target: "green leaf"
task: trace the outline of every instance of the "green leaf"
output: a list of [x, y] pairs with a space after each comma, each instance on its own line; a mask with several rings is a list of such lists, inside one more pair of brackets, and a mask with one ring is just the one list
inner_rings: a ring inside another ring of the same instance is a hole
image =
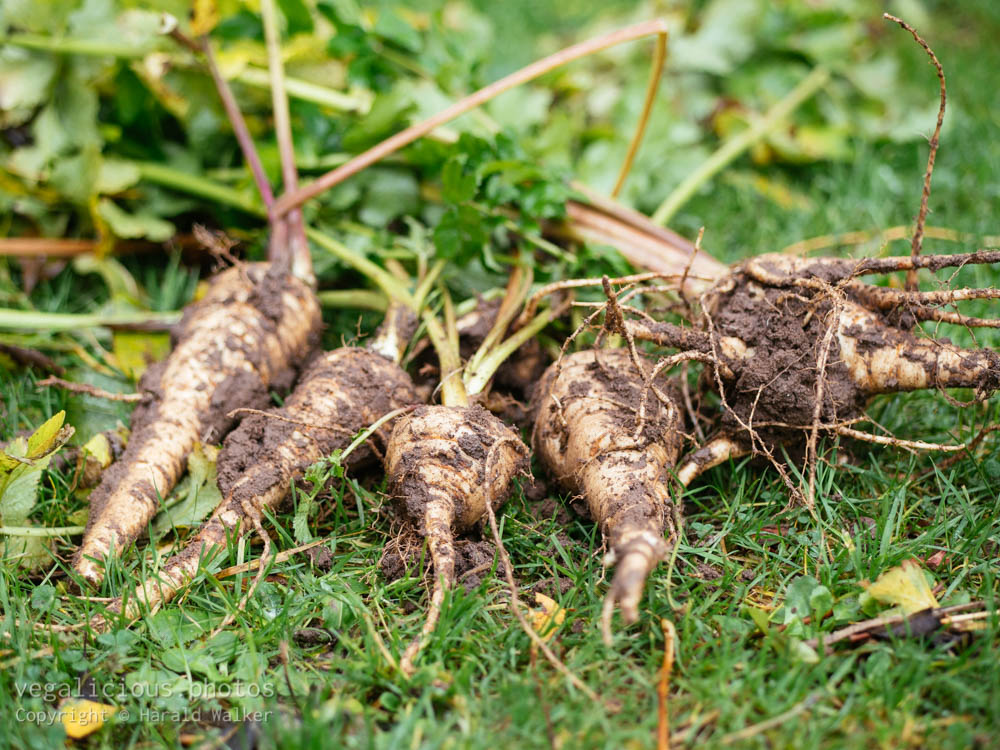
[[446, 162], [442, 171], [443, 200], [453, 203], [462, 203], [472, 200], [475, 195], [477, 186], [477, 179], [475, 173], [465, 173], [465, 164], [467, 160], [464, 154], [456, 154]]
[[766, 635], [769, 631], [770, 626], [768, 613], [764, 610], [759, 608], [750, 606], [747, 609], [750, 616], [760, 631]]
[[132, 214], [125, 211], [112, 201], [106, 198], [100, 201], [98, 205], [98, 214], [107, 222], [115, 236], [122, 238], [146, 238], [154, 242], [163, 242], [173, 236], [175, 230], [173, 224], [150, 214], [140, 212]]
[[820, 658], [817, 652], [810, 646], [803, 641], [797, 638], [793, 638], [789, 640], [789, 653], [797, 660], [807, 664], [815, 664], [819, 662]]
[[99, 150], [96, 146], [91, 146], [80, 151], [74, 155], [58, 158], [53, 166], [49, 180], [52, 186], [65, 196], [78, 204], [86, 204], [93, 193], [100, 167], [101, 161]]
[[121, 262], [112, 257], [99, 257], [87, 254], [74, 258], [72, 265], [75, 272], [82, 274], [92, 273], [99, 274], [107, 287], [113, 303], [126, 303], [127, 307], [124, 311], [130, 311], [137, 306], [146, 307], [148, 300], [133, 276]]
[[[10, 535], [5, 535], [0, 543], [0, 559], [16, 563], [18, 567], [27, 570], [37, 570], [48, 566], [52, 560], [51, 545], [53, 540], [48, 537], [34, 537]], [[22, 521], [16, 525], [31, 525], [29, 521]]]
[[278, 0], [278, 4], [283, 15], [287, 23], [287, 33], [289, 36], [300, 33], [309, 33], [313, 31], [314, 27], [313, 20], [308, 7], [302, 0]]
[[95, 194], [117, 194], [138, 183], [140, 179], [140, 171], [134, 163], [127, 161], [115, 159], [104, 159], [101, 164], [94, 190]]
[[410, 172], [396, 169], [383, 169], [370, 170], [364, 198], [358, 215], [362, 222], [376, 228], [383, 228], [393, 219], [416, 211], [419, 206], [419, 185], [416, 179]]
[[826, 586], [817, 585], [810, 594], [809, 601], [809, 605], [813, 615], [817, 618], [832, 610], [834, 602], [832, 594]]
[[162, 647], [167, 648], [177, 646], [182, 646], [210, 631], [211, 627], [208, 620], [209, 616], [202, 610], [195, 608], [187, 608], [183, 613], [175, 608], [165, 608], [155, 613], [143, 621], [148, 630], [151, 638]]
[[44, 103], [50, 92], [50, 87], [56, 72], [57, 64], [55, 59], [26, 50], [8, 46], [0, 49], [0, 126], [11, 127], [23, 124], [30, 118], [35, 108]]
[[403, 19], [395, 12], [389, 8], [385, 8], [379, 12], [373, 32], [384, 39], [412, 52], [419, 52], [422, 46], [420, 34], [417, 30]]
[[161, 658], [164, 667], [179, 674], [194, 672], [202, 675], [214, 682], [224, 680], [223, 676], [219, 671], [214, 660], [204, 647], [193, 651], [192, 646], [170, 648], [162, 653]]
[[362, 16], [362, 12], [356, 0], [322, 0], [318, 5], [318, 9], [332, 21], [341, 23], [347, 25], [357, 26], [361, 24]]
[[694, 70], [723, 75], [731, 72], [752, 53], [755, 45], [754, 30], [758, 28], [763, 15], [760, 0], [712, 0], [700, 15], [697, 32], [671, 41], [671, 64], [680, 70]]
[[295, 541], [300, 544], [305, 543], [312, 540], [312, 535], [308, 528], [309, 517], [316, 506], [315, 499], [311, 494], [301, 496], [293, 518], [293, 530]]
[[77, 4], [71, 0], [55, 0], [48, 2], [38, 2], [38, 0], [5, 0], [0, 5], [0, 18], [5, 27], [15, 27], [27, 31], [51, 33], [55, 30], [63, 30], [68, 15]]
[[174, 528], [184, 528], [196, 526], [209, 516], [222, 500], [222, 496], [217, 484], [217, 469], [218, 447], [197, 444], [188, 458], [189, 480], [187, 484], [187, 493], [184, 499], [168, 507], [157, 515], [153, 522], [153, 536], [158, 539]]
[[460, 263], [480, 254], [488, 239], [488, 235], [484, 227], [483, 217], [474, 209], [468, 206], [453, 206], [445, 212], [434, 231], [434, 242], [440, 257]]
[[42, 462], [37, 462], [35, 466], [22, 465], [12, 472], [0, 498], [0, 520], [4, 525], [15, 526], [25, 525], [27, 517], [33, 508], [36, 500], [37, 489], [43, 470]]
[[[4, 459], [0, 467], [0, 523], [12, 526], [26, 525], [28, 517], [36, 501], [38, 483], [52, 456], [73, 434], [73, 428], [63, 424], [66, 412], [59, 412], [37, 429], [28, 440], [16, 439], [4, 448]], [[24, 541], [22, 553], [36, 558], [41, 554], [45, 544]]]
[[55, 609], [56, 599], [56, 591], [55, 587], [48, 584], [42, 584], [35, 587], [31, 596], [31, 608], [43, 612], [51, 612]]
[[791, 582], [787, 589], [784, 603], [782, 623], [787, 625], [797, 620], [800, 621], [811, 613], [810, 597], [814, 589], [819, 585], [817, 580], [811, 576], [799, 576]]
[[377, 96], [369, 113], [360, 121], [347, 130], [342, 142], [343, 148], [348, 151], [359, 151], [377, 143], [394, 132], [405, 116], [414, 107], [409, 92], [401, 88]]

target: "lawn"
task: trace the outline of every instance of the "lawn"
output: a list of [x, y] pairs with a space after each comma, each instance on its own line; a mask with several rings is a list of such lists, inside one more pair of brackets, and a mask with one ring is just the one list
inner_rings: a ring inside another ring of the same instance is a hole
[[[822, 445], [815, 513], [793, 505], [778, 474], [761, 461], [741, 460], [714, 468], [683, 494], [684, 532], [673, 556], [653, 573], [636, 626], [617, 623], [613, 647], [603, 645], [598, 624], [607, 581], [600, 534], [552, 484], [543, 495], [523, 478], [498, 517], [522, 600], [542, 594], [556, 601], [565, 618], [547, 641], [601, 702], [575, 689], [535, 651], [510, 611], [507, 585], [494, 566], [469, 576], [446, 599], [440, 623], [411, 680], [391, 665], [422, 625], [427, 597], [419, 571], [389, 581], [380, 562], [399, 530], [376, 473], [341, 476], [332, 463], [315, 469], [316, 492], [303, 491], [267, 524], [277, 551], [316, 541], [319, 545], [275, 561], [245, 607], [236, 606], [253, 578], [261, 544], [235, 544], [184, 595], [152, 616], [96, 634], [85, 625], [183, 540], [192, 524], [167, 524], [156, 546], [143, 543], [110, 568], [101, 592], [81, 597], [68, 571], [79, 534], [58, 536], [44, 565], [28, 572], [9, 559], [0, 568], [0, 747], [46, 748], [61, 745], [66, 731], [55, 712], [62, 698], [81, 695], [114, 706], [113, 718], [77, 744], [86, 748], [174, 746], [407, 748], [654, 748], [665, 618], [677, 631], [668, 699], [672, 746], [814, 748], [995, 747], [1000, 730], [1000, 620], [992, 615], [970, 636], [893, 637], [808, 652], [801, 644], [881, 611], [861, 586], [912, 557], [922, 563], [943, 606], [981, 600], [995, 610], [1000, 532], [1000, 461], [995, 434], [955, 460], [842, 440]], [[775, 143], [742, 156], [704, 186], [670, 219], [671, 228], [691, 238], [704, 226], [704, 248], [728, 262], [824, 235], [868, 229], [875, 239], [863, 245], [829, 245], [828, 254], [907, 254], [908, 241], [879, 242], [878, 231], [912, 222], [918, 207], [938, 91], [932, 69], [907, 33], [870, 16], [898, 69], [888, 80], [914, 114], [896, 111], [890, 133], [880, 135], [860, 102], [840, 90], [800, 114], [827, 150], [811, 158]], [[935, 169], [929, 224], [971, 235], [963, 243], [928, 237], [927, 253], [976, 250], [980, 237], [1000, 235], [1000, 106], [996, 97], [1000, 11], [988, 0], [961, 5], [909, 1], [895, 11], [916, 13], [948, 76], [948, 113]], [[389, 101], [394, 80], [464, 92], [595, 31], [654, 16], [657, 8], [583, 3], [574, 13], [526, 3], [480, 3], [466, 34], [427, 42], [411, 67], [397, 63], [408, 33], [386, 23], [385, 38], [402, 42], [347, 50], [367, 65], [350, 73]], [[522, 97], [488, 112], [498, 122], [525, 117], [522, 161], [544, 160], [555, 172], [609, 190], [646, 88], [649, 40], [534, 83]], [[187, 303], [212, 264], [196, 252], [159, 247], [114, 255], [120, 262], [41, 267], [0, 257], [1, 304], [24, 313], [174, 312]], [[682, 110], [689, 105], [707, 117], [726, 94], [766, 108], [769, 88], [789, 89], [784, 73], [708, 72], [671, 57], [647, 138], [622, 200], [648, 213], [730, 132]], [[167, 161], [247, 192], [246, 171], [233, 168], [234, 141], [217, 113], [180, 115], [155, 102], [138, 75], [118, 66], [112, 94], [106, 77], [94, 84], [104, 153], [140, 162]], [[412, 236], [402, 214], [432, 228], [447, 212], [422, 169], [442, 156], [439, 142], [347, 182], [307, 216], [373, 257], [388, 257]], [[73, 378], [117, 393], [135, 390], [128, 363], [140, 366], [144, 347], [165, 347], [162, 332], [111, 336], [107, 328], [77, 326], [60, 332], [49, 317], [36, 326], [0, 324], [0, 341], [43, 350]], [[132, 405], [36, 386], [44, 371], [17, 366], [0, 355], [0, 440], [9, 441], [64, 409], [78, 444], [128, 418]], [[869, 408], [874, 421], [902, 439], [965, 441], [1000, 418], [998, 398], [964, 407], [928, 392], [878, 398]], [[262, 256], [262, 225], [235, 209], [143, 182], [121, 200], [138, 215], [154, 209], [185, 233], [198, 221], [230, 231], [250, 258]], [[1, 172], [6, 235], [95, 236], [86, 197], [75, 201], [63, 185], [51, 204], [36, 190], [25, 212], [9, 170]], [[413, 108], [390, 111], [378, 132], [359, 133], [365, 122], [346, 113], [327, 128], [317, 105], [292, 109], [304, 133], [298, 157], [317, 176], [333, 132], [338, 150], [357, 152], [417, 117]], [[43, 475], [29, 523], [42, 529], [80, 526], [88, 508], [72, 463], [54, 463]], [[451, 289], [466, 296], [504, 284], [503, 270], [459, 247], [452, 254]], [[374, 328], [374, 314], [328, 305], [324, 343], [330, 348]], [[604, 248], [539, 271], [539, 279], [627, 270], [626, 263]], [[314, 248], [321, 288], [352, 289], [359, 279]], [[141, 136], [142, 120], [128, 120], [122, 89], [130, 81], [140, 110], [156, 114], [149, 144]], [[1000, 286], [1000, 269], [962, 269], [955, 286]], [[247, 88], [255, 133], [266, 132], [267, 99]], [[252, 15], [243, 8], [220, 33], [232, 45]], [[753, 64], [779, 72], [774, 49], [761, 42]], [[1000, 346], [997, 329], [976, 329], [979, 346]], [[4, 163], [14, 151], [20, 126], [5, 129]], [[839, 63], [838, 76], [871, 61], [862, 56]], [[725, 3], [704, 2], [690, 13], [725, 12]], [[266, 167], [276, 174], [276, 149], [264, 145]], [[469, 115], [454, 126], [473, 133], [481, 123]], [[571, 327], [549, 329], [546, 342], [558, 343]], [[972, 344], [967, 330], [948, 330], [955, 342]], [[201, 87], [177, 89], [196, 104]], [[780, 34], [763, 21], [752, 34]], [[464, 43], [473, 66], [461, 70]], [[212, 634], [227, 613], [234, 623]]]

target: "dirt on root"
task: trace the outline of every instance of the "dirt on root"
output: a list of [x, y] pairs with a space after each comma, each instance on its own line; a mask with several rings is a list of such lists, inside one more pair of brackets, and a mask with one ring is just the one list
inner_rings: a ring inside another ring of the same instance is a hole
[[[580, 360], [568, 362], [558, 373], [559, 380], [555, 382], [556, 372], [554, 365], [547, 370], [529, 407], [529, 412], [537, 430], [557, 433], [562, 452], [568, 445], [568, 428], [560, 414], [560, 408], [548, 395], [554, 393], [564, 408], [574, 400], [593, 398], [603, 401], [608, 406], [604, 410], [614, 430], [630, 434], [636, 425], [636, 419], [642, 396], [642, 382], [628, 354], [624, 349], [581, 352], [571, 356], [587, 359], [581, 368]], [[655, 395], [650, 391], [647, 395], [644, 427], [639, 437], [640, 444], [665, 441], [680, 448], [679, 424]], [[679, 395], [661, 380], [656, 384], [676, 404], [681, 403]], [[645, 366], [650, 369], [654, 363], [646, 361]], [[546, 415], [539, 414], [544, 407]]]
[[[798, 289], [765, 287], [737, 273], [733, 287], [718, 297], [713, 305], [712, 320], [717, 336], [737, 338], [755, 353], [740, 362], [734, 380], [724, 382], [726, 402], [732, 411], [725, 411], [722, 418], [722, 428], [735, 434], [743, 432], [742, 423], [751, 425], [760, 438], [773, 445], [787, 442], [812, 425], [815, 413], [820, 350], [827, 335], [835, 304], [827, 294]], [[841, 359], [836, 335], [830, 338], [823, 384], [823, 399], [819, 416], [822, 423], [829, 424], [861, 416], [868, 397], [854, 381]]]
[[[297, 387], [282, 408], [272, 410], [269, 415], [251, 414], [226, 438], [218, 462], [219, 487], [226, 496], [241, 479], [240, 494], [249, 499], [263, 494], [279, 483], [289, 483], [317, 460], [347, 446], [358, 433], [389, 412], [418, 400], [409, 376], [395, 363], [365, 349], [343, 348], [333, 352], [316, 355], [307, 366]], [[364, 465], [380, 454], [388, 439], [391, 423], [381, 427], [370, 440], [351, 453], [345, 461], [348, 468]]]
[[[470, 527], [485, 511], [485, 495], [489, 493], [495, 508], [505, 501], [511, 477], [527, 471], [527, 450], [514, 431], [482, 407], [474, 405], [466, 407], [422, 406], [402, 420], [393, 435], [393, 444], [387, 462], [388, 491], [398, 512], [423, 532], [426, 508], [432, 503], [445, 501], [452, 505], [453, 530], [461, 531]], [[495, 464], [488, 466], [487, 458], [496, 447]], [[439, 471], [427, 472], [429, 466], [435, 467]], [[493, 469], [495, 473], [487, 477], [488, 469]]]
[[[671, 471], [679, 455], [683, 436], [682, 400], [667, 380], [656, 381], [663, 400], [649, 388], [643, 401], [644, 381], [629, 353], [620, 349], [579, 352], [564, 359], [558, 370], [555, 364], [547, 370], [532, 406], [537, 416], [533, 443], [541, 461], [566, 490], [583, 496], [591, 517], [599, 521], [612, 547], [633, 530], [642, 529], [658, 536], [670, 525]], [[641, 431], [635, 435], [643, 402], [645, 410]], [[655, 363], [641, 359], [645, 373], [651, 372]]]

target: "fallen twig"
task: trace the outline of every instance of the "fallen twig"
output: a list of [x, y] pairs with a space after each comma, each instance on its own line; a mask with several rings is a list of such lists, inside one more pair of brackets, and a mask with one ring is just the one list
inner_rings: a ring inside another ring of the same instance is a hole
[[141, 401], [147, 397], [140, 393], [113, 393], [89, 384], [72, 382], [56, 377], [50, 377], [36, 382], [37, 387], [58, 387], [71, 392], [83, 394], [98, 398], [107, 400], [132, 403]]

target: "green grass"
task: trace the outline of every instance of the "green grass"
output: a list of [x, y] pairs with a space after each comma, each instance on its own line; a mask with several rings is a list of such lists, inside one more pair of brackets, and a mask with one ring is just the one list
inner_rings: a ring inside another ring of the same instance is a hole
[[[802, 637], [819, 635], [866, 616], [859, 607], [860, 583], [911, 557], [925, 558], [943, 549], [946, 561], [933, 571], [944, 604], [981, 599], [996, 607], [1000, 521], [1000, 456], [991, 437], [973, 458], [939, 471], [940, 458], [856, 445], [826, 446], [816, 518], [792, 507], [776, 473], [747, 461], [715, 468], [684, 495], [685, 534], [673, 569], [663, 564], [650, 580], [639, 625], [618, 629], [613, 649], [603, 646], [596, 625], [606, 584], [594, 525], [567, 512], [562, 497], [547, 515], [518, 491], [499, 517], [522, 594], [546, 593], [568, 611], [551, 643], [568, 665], [612, 707], [595, 706], [540, 659], [532, 662], [528, 640], [508, 611], [502, 578], [489, 574], [478, 588], [453, 592], [415, 678], [405, 682], [381, 657], [376, 636], [397, 656], [421, 626], [426, 599], [418, 577], [388, 582], [377, 568], [382, 549], [395, 533], [374, 476], [357, 483], [335, 483], [309, 528], [333, 554], [331, 570], [319, 571], [303, 553], [275, 566], [231, 627], [209, 639], [213, 627], [235, 607], [252, 574], [199, 581], [182, 599], [132, 627], [100, 635], [49, 632], [48, 624], [82, 624], [102, 606], [72, 594], [66, 572], [71, 543], [57, 546], [62, 560], [42, 579], [0, 567], [0, 686], [6, 720], [0, 724], [0, 747], [53, 747], [62, 740], [59, 726], [18, 720], [15, 711], [52, 710], [53, 702], [24, 691], [32, 686], [62, 687], [91, 679], [128, 718], [121, 717], [80, 744], [87, 747], [175, 747], [185, 735], [216, 737], [211, 711], [261, 711], [266, 720], [241, 727], [275, 747], [423, 748], [534, 747], [596, 748], [651, 747], [656, 726], [656, 680], [664, 643], [658, 619], [671, 618], [680, 637], [668, 704], [678, 746], [810, 748], [992, 747], [1000, 727], [1000, 643], [997, 617], [966, 642], [948, 645], [908, 638], [836, 648], [812, 664], [794, 658], [781, 637], [759, 637], [747, 604], [780, 607], [790, 585], [805, 574], [828, 587], [836, 603], [833, 617], [803, 628]], [[918, 144], [866, 146], [853, 162], [773, 171], [811, 200], [811, 209], [786, 210], [742, 185], [718, 179], [679, 214], [674, 226], [691, 236], [705, 224], [707, 249], [731, 260], [819, 234], [904, 224], [916, 213], [927, 147]], [[931, 223], [970, 232], [999, 235], [1000, 124], [994, 103], [995, 32], [984, 9], [979, 28], [958, 29], [934, 43], [949, 76], [949, 118], [935, 174]], [[880, 423], [902, 437], [950, 440], [1000, 419], [998, 400], [963, 410], [932, 393], [879, 399], [871, 410]], [[0, 426], [4, 440], [64, 407], [82, 433], [126, 417], [129, 409], [35, 387], [36, 373], [5, 372]], [[38, 310], [85, 312], [104, 300], [86, 278], [66, 270], [31, 293]], [[71, 472], [48, 472], [33, 521], [42, 526], [69, 526], [84, 503], [70, 492]], [[127, 262], [143, 281], [160, 280], [156, 309], [172, 309], [192, 293], [188, 281], [147, 259]], [[107, 577], [102, 597], [127, 592], [151, 558], [133, 553]], [[86, 369], [63, 334], [46, 338], [58, 361], [81, 376]], [[274, 518], [272, 537], [280, 549], [292, 548], [291, 509]], [[960, 283], [997, 286], [1000, 272], [977, 269], [962, 271]], [[257, 545], [231, 551], [212, 570], [258, 557]], [[328, 629], [332, 643], [303, 645], [301, 631]], [[932, 73], [916, 50], [911, 67], [933, 92]], [[348, 316], [338, 315], [328, 344], [354, 328]], [[235, 684], [264, 696], [218, 697]], [[788, 717], [746, 737], [735, 734], [788, 713]], [[130, 388], [124, 380], [92, 375], [102, 387]], [[1000, 344], [996, 331], [976, 332], [981, 344]], [[955, 244], [929, 241], [927, 251], [956, 251]], [[98, 358], [101, 339], [78, 338]], [[779, 538], [763, 530], [779, 524], [786, 530]]]

